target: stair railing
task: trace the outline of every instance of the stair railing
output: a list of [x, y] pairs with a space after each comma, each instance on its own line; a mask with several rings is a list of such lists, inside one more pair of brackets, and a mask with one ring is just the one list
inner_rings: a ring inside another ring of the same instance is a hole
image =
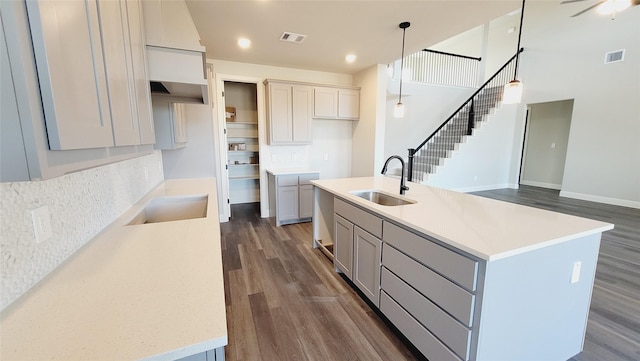
[[[415, 156], [420, 151], [426, 151], [436, 157], [441, 157], [455, 148], [455, 140], [460, 138], [464, 135], [471, 135], [476, 122], [476, 114], [479, 113], [477, 108], [484, 107], [488, 112], [487, 106], [492, 107], [501, 99], [503, 86], [510, 81], [513, 73], [513, 68], [515, 65], [516, 54], [514, 54], [506, 63], [479, 88], [450, 116], [417, 147], [408, 149], [408, 160], [407, 181], [422, 181], [424, 172], [429, 170], [429, 166], [424, 164], [415, 164]], [[460, 123], [451, 123], [454, 119]], [[448, 134], [443, 132], [448, 130]], [[519, 52], [524, 50], [522, 47]]]
[[475, 88], [478, 84], [478, 75], [481, 58], [427, 49], [406, 56], [404, 60], [405, 65], [405, 69], [410, 69], [410, 75], [411, 81], [416, 82]]

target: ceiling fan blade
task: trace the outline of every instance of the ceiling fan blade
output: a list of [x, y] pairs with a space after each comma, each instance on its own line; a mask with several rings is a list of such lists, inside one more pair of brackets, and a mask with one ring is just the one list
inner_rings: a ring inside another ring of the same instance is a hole
[[585, 1], [587, 0], [567, 0], [563, 1], [559, 4], [564, 4], [569, 3], [580, 2]]
[[580, 15], [598, 6], [606, 1], [607, 0], [603, 0], [575, 14], [570, 17], [575, 17]]

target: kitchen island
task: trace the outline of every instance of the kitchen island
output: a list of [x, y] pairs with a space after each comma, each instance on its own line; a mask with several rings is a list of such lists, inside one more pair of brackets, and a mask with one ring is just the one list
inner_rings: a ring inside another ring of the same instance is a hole
[[131, 360], [135, 359], [174, 360], [187, 357], [191, 360], [223, 360], [227, 333], [220, 237], [215, 179], [166, 180], [153, 190], [33, 288], [3, 311], [0, 320], [1, 360]]
[[[373, 305], [430, 360], [566, 360], [582, 350], [600, 242], [601, 233], [614, 227], [610, 224], [411, 183], [405, 196], [399, 196], [399, 178], [373, 177], [312, 181], [314, 188], [313, 246], [331, 245], [334, 250], [334, 264]], [[382, 205], [357, 196], [358, 191], [376, 191], [399, 200], [402, 205]]]

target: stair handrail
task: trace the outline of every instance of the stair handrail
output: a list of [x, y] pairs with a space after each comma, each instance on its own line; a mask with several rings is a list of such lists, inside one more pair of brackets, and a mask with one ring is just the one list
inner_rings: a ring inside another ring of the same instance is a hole
[[454, 112], [434, 131], [417, 147], [408, 149], [409, 153], [407, 179], [408, 181], [412, 181], [413, 175], [413, 160], [414, 154], [420, 150], [427, 143], [450, 121], [490, 83], [495, 78], [514, 60], [518, 54], [524, 51], [524, 49], [522, 46], [516, 54], [515, 54], [502, 66], [480, 87], [458, 108]]

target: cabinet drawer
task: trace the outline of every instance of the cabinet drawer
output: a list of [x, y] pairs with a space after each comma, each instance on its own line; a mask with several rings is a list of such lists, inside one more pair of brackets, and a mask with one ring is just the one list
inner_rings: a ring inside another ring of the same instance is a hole
[[466, 327], [454, 319], [387, 269], [382, 267], [381, 285], [385, 292], [426, 328], [464, 360], [468, 360], [471, 337], [471, 331]]
[[298, 184], [301, 185], [305, 185], [310, 184], [310, 181], [313, 180], [318, 180], [319, 178], [319, 174], [315, 173], [311, 174], [302, 174], [298, 176]]
[[278, 186], [297, 186], [298, 184], [298, 176], [296, 175], [281, 175], [276, 177]]
[[478, 262], [447, 249], [429, 240], [401, 228], [389, 222], [385, 222], [383, 238], [383, 241], [391, 245], [414, 258], [419, 260], [430, 268], [450, 279], [470, 291], [475, 291], [476, 287], [478, 270]]
[[380, 298], [380, 308], [383, 313], [400, 331], [406, 337], [411, 341], [416, 348], [418, 348], [423, 355], [430, 360], [445, 361], [461, 361], [458, 357], [436, 338], [382, 290]]
[[339, 214], [346, 219], [357, 225], [378, 238], [382, 238], [382, 219], [378, 218], [378, 217], [337, 198], [334, 198], [334, 209], [335, 213]]
[[471, 327], [475, 296], [462, 288], [449, 281], [433, 271], [395, 249], [387, 244], [383, 244], [383, 251], [382, 264], [400, 278], [465, 325]]

